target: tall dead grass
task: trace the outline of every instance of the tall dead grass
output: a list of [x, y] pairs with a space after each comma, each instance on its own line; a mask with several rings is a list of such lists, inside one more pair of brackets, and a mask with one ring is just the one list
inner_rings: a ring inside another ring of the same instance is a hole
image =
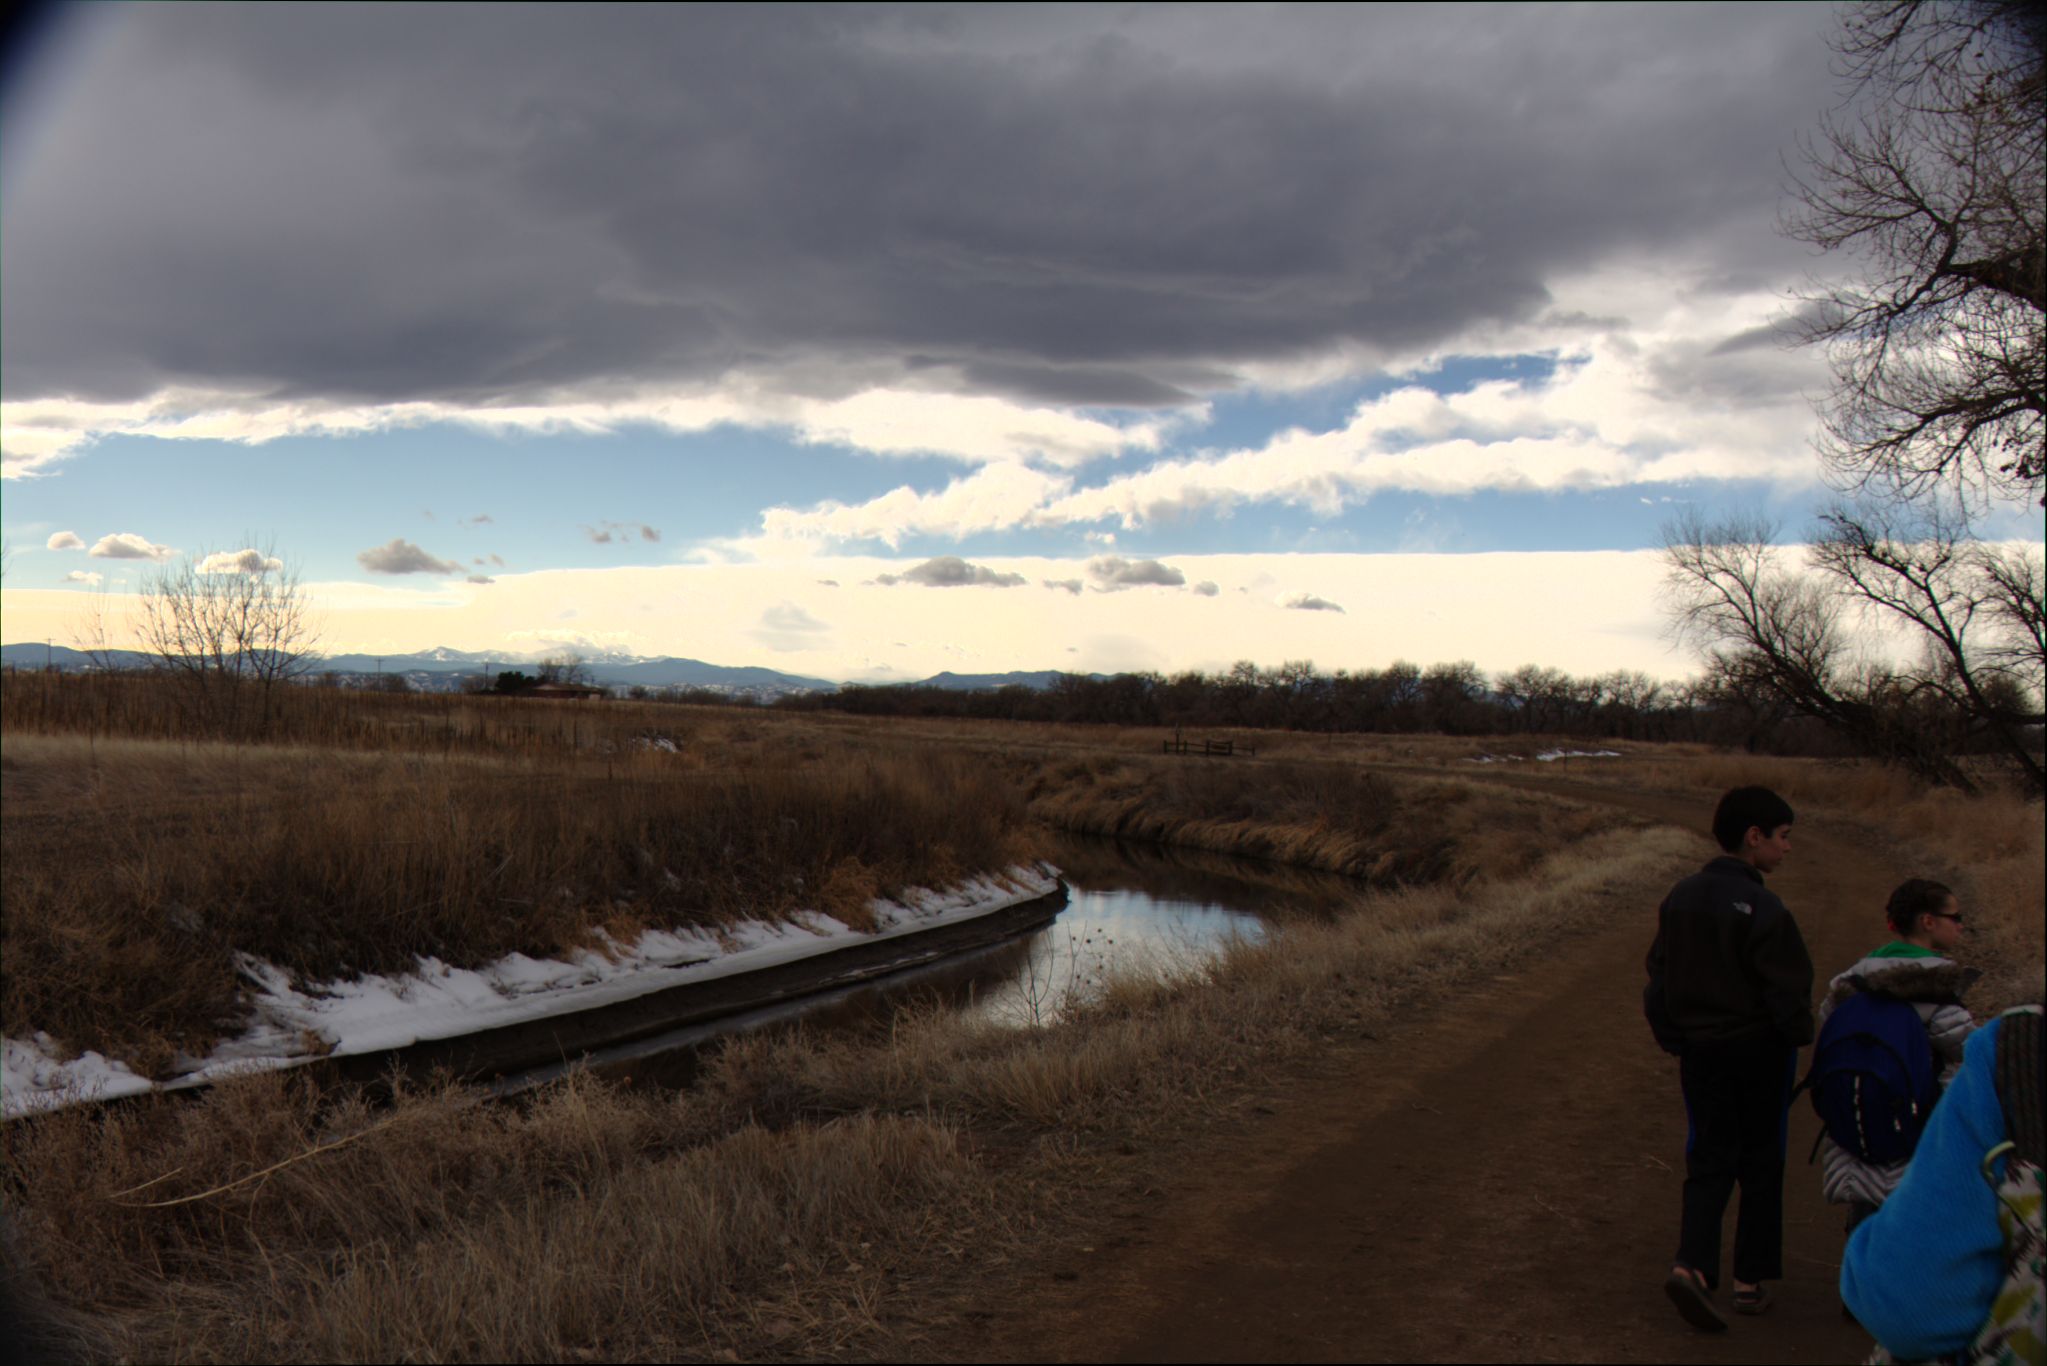
[[[1983, 791], [1973, 794], [1923, 784], [1897, 768], [1863, 760], [1829, 760], [1741, 755], [1672, 753], [1646, 759], [1627, 768], [1593, 769], [1575, 776], [1639, 788], [1653, 786], [1699, 793], [1703, 813], [1716, 793], [1747, 784], [1764, 784], [1784, 795], [1805, 822], [1832, 820], [1861, 824], [1908, 855], [1915, 874], [1954, 886], [1963, 905], [1968, 933], [1958, 956], [1985, 973], [1968, 998], [1979, 1018], [2047, 995], [2047, 920], [2047, 830], [2040, 806], [1986, 773]], [[1873, 935], [1881, 931], [1881, 905], [1867, 908]]]
[[1025, 780], [1031, 816], [1059, 829], [1197, 848], [1343, 874], [1375, 887], [1436, 884], [1467, 886], [1480, 879], [1513, 877], [1550, 850], [1612, 822], [1612, 813], [1550, 796], [1446, 778], [1383, 774], [1346, 762], [1296, 760], [1219, 763], [1113, 753], [1042, 762]]
[[[405, 1095], [381, 1114], [349, 1096], [323, 1097], [304, 1079], [266, 1076], [221, 1087], [193, 1107], [159, 1102], [117, 1112], [63, 1112], [11, 1131], [5, 1169], [31, 1276], [64, 1309], [61, 1327], [81, 1356], [138, 1360], [666, 1360], [703, 1353], [705, 1337], [736, 1332], [844, 1337], [870, 1325], [880, 1266], [939, 1229], [999, 1236], [988, 1183], [945, 1124], [911, 1116], [859, 1115], [834, 1124], [770, 1131], [684, 1095], [652, 1096], [573, 1077], [522, 1106], [482, 1104], [450, 1088]], [[207, 1187], [271, 1167], [271, 1175], [210, 1197]], [[340, 1132], [361, 1139], [302, 1156]]]
[[234, 955], [249, 952], [310, 980], [408, 969], [419, 954], [474, 966], [516, 951], [545, 957], [647, 927], [715, 927], [811, 907], [862, 924], [874, 894], [910, 885], [943, 886], [1025, 857], [1020, 803], [998, 778], [963, 756], [861, 754], [841, 762], [689, 768], [658, 752], [629, 763], [527, 763], [459, 756], [11, 735], [0, 763], [0, 889], [5, 891], [0, 947], [8, 963], [0, 1019], [9, 1036], [41, 1031], [153, 1072], [180, 1050], [198, 1053], [236, 1019], [241, 995]]
[[[1335, 922], [1298, 923], [1170, 981], [1123, 981], [1057, 1025], [1012, 1031], [949, 1012], [914, 1013], [874, 1036], [756, 1035], [726, 1047], [690, 1092], [652, 1096], [574, 1076], [522, 1105], [483, 1105], [457, 1089], [404, 1092], [383, 1112], [348, 1094], [322, 1096], [305, 1076], [246, 1078], [188, 1106], [160, 1099], [117, 1110], [60, 1112], [10, 1127], [3, 1173], [32, 1272], [69, 1315], [85, 1315], [88, 1354], [131, 1359], [654, 1360], [717, 1355], [813, 1356], [872, 1343], [880, 1308], [898, 1284], [957, 1262], [1021, 1256], [1032, 1234], [1027, 1211], [1085, 1199], [1056, 1156], [1078, 1134], [1141, 1136], [1182, 1130], [1276, 1067], [1423, 997], [1519, 963], [1527, 947], [1599, 921], [1696, 862], [1696, 838], [1661, 830], [1608, 833], [1545, 859], [1532, 881], [1382, 893]], [[1021, 1160], [986, 1162], [961, 1133], [1004, 1134]]]

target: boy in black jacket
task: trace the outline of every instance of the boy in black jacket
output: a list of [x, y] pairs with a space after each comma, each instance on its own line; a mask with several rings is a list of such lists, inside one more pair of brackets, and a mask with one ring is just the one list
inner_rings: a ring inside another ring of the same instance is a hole
[[1737, 1181], [1741, 1188], [1733, 1262], [1735, 1311], [1761, 1314], [1771, 1302], [1763, 1281], [1781, 1278], [1782, 1200], [1788, 1115], [1798, 1048], [1813, 1039], [1813, 967], [1795, 920], [1762, 880], [1788, 856], [1793, 812], [1783, 799], [1765, 787], [1743, 787], [1724, 794], [1713, 817], [1713, 835], [1726, 854], [1675, 885], [1660, 907], [1657, 934], [1648, 955], [1644, 1010], [1659, 1046], [1679, 1057], [1681, 1086], [1689, 1120], [1680, 1240], [1666, 1292], [1689, 1323], [1709, 1331], [1727, 1326], [1709, 1297], [1718, 1282], [1722, 1218]]

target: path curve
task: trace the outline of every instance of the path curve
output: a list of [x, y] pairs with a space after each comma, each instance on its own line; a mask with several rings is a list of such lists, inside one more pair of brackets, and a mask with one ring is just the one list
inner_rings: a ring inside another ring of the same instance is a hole
[[[1117, 1197], [1121, 1233], [1075, 1273], [1019, 1288], [982, 1348], [1006, 1359], [1160, 1361], [1534, 1360], [1752, 1362], [1860, 1361], [1871, 1341], [1841, 1316], [1834, 1287], [1842, 1241], [1840, 1212], [1820, 1199], [1818, 1170], [1804, 1163], [1817, 1123], [1803, 1105], [1794, 1110], [1786, 1193], [1786, 1275], [1773, 1312], [1711, 1337], [1684, 1327], [1659, 1290], [1676, 1240], [1684, 1125], [1674, 1062], [1653, 1047], [1638, 1002], [1660, 885], [1615, 898], [1611, 926], [1567, 939], [1555, 952], [1353, 1049], [1334, 1066], [1284, 1084], [1251, 1126], [1182, 1156], [1152, 1192]], [[1910, 872], [1895, 850], [1868, 833], [1808, 819], [1796, 826], [1793, 858], [1772, 882], [1798, 918], [1822, 979], [1878, 941], [1887, 891]], [[1696, 798], [1624, 792], [1598, 783], [1502, 774], [1498, 782], [1621, 807], [1655, 821], [1698, 830], [1707, 819]], [[1700, 862], [1716, 852], [1701, 833]]]

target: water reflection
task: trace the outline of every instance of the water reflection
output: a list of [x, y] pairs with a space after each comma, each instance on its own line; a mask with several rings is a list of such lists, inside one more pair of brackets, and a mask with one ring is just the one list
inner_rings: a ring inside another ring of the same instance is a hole
[[1355, 881], [1336, 875], [1206, 851], [1064, 834], [1053, 839], [1046, 856], [1060, 868], [1071, 886], [1097, 892], [1129, 891], [1162, 903], [1227, 907], [1270, 921], [1304, 916], [1327, 917], [1354, 903], [1362, 890]]
[[993, 982], [966, 1007], [971, 1013], [998, 1023], [1027, 1027], [1051, 1023], [1073, 1006], [1093, 999], [1113, 977], [1171, 978], [1195, 972], [1231, 941], [1258, 942], [1266, 933], [1264, 921], [1253, 911], [1210, 900], [1154, 896], [1138, 890], [1100, 888], [1069, 881], [1070, 903], [1053, 924], [1027, 937], [1022, 963], [1006, 978]]
[[1075, 1004], [1088, 1000], [1113, 976], [1183, 974], [1196, 971], [1232, 941], [1259, 942], [1272, 924], [1300, 918], [1325, 918], [1358, 899], [1360, 888], [1348, 879], [1224, 856], [1071, 836], [1058, 838], [1046, 854], [1069, 882], [1070, 902], [1050, 925], [1024, 938], [877, 979], [618, 1045], [575, 1061], [506, 1079], [506, 1089], [525, 1089], [574, 1065], [656, 1086], [686, 1086], [695, 1076], [704, 1047], [732, 1034], [799, 1023], [808, 1030], [863, 1032], [885, 1030], [900, 1010], [937, 1005], [960, 1009], [1004, 1026], [1029, 1027], [1052, 1023]]

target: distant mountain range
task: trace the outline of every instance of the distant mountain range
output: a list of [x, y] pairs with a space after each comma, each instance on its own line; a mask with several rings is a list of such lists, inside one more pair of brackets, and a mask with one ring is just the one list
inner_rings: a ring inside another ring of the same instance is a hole
[[[1062, 675], [1059, 671], [1042, 670], [1038, 671], [1015, 671], [999, 674], [955, 674], [949, 671], [939, 673], [913, 686], [918, 686], [963, 691], [990, 690], [1013, 686], [1020, 686], [1036, 690], [1045, 690], [1053, 687]], [[1102, 675], [1094, 674], [1087, 677], [1099, 679]]]
[[[593, 681], [606, 687], [693, 688], [759, 697], [838, 690], [840, 683], [752, 666], [722, 666], [683, 657], [641, 657], [613, 654], [585, 656], [582, 667]], [[534, 670], [538, 658], [436, 647], [422, 652], [379, 656], [353, 653], [325, 656], [312, 668], [313, 676], [331, 673], [352, 681], [384, 675], [401, 675], [420, 691], [454, 691], [465, 678], [511, 670]], [[1060, 674], [1054, 670], [965, 675], [945, 672], [910, 685], [965, 691], [1021, 686], [1041, 690], [1053, 687]], [[70, 672], [95, 667], [92, 656], [74, 649], [34, 643], [0, 645], [0, 664], [20, 669], [54, 668]], [[133, 650], [106, 651], [106, 665], [115, 668], [147, 667], [152, 657]]]

